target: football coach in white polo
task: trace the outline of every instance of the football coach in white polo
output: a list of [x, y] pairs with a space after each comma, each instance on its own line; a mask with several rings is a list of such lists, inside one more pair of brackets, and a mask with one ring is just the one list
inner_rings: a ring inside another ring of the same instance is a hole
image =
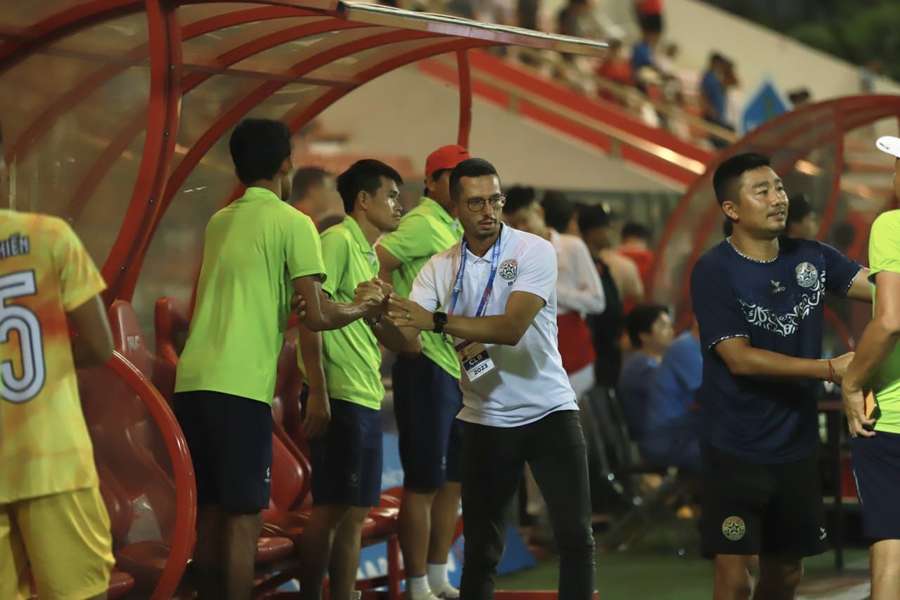
[[560, 600], [588, 600], [593, 596], [594, 564], [586, 451], [576, 401], [557, 348], [556, 301], [557, 261], [554, 246], [540, 237], [502, 225], [500, 217], [505, 200], [496, 168], [483, 159], [471, 158], [459, 164], [450, 175], [450, 190], [465, 234], [461, 243], [431, 258], [417, 276], [409, 300], [391, 295], [388, 317], [397, 325], [452, 336], [462, 367], [463, 408], [458, 417], [463, 423], [462, 505], [466, 540], [461, 595], [466, 600], [493, 599], [495, 571], [504, 547], [505, 517], [518, 489], [526, 461], [530, 466], [546, 500], [560, 556], [559, 593]]

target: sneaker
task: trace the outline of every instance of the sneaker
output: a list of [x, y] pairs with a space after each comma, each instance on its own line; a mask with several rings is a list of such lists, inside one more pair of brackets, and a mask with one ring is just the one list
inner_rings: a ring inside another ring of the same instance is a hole
[[459, 590], [455, 588], [447, 581], [441, 589], [437, 590], [433, 590], [433, 594], [438, 598], [445, 600], [452, 600], [460, 598], [460, 594]]

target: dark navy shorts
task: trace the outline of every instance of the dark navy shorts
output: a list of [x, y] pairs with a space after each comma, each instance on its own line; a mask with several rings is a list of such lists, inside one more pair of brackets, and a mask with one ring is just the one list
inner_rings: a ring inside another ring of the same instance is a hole
[[702, 448], [703, 472], [703, 491], [700, 527], [702, 552], [707, 556], [722, 554], [776, 556], [798, 558], [819, 554], [828, 550], [828, 536], [825, 528], [820, 476], [815, 453], [807, 459], [777, 464], [758, 464], [707, 445]]
[[862, 510], [864, 535], [871, 540], [900, 539], [900, 435], [880, 431], [872, 438], [857, 437], [850, 440], [852, 464]]
[[456, 418], [462, 407], [462, 397], [458, 381], [426, 356], [419, 355], [414, 357], [398, 357], [393, 368], [393, 380], [394, 408], [399, 436], [399, 451], [404, 473], [404, 488], [414, 491], [430, 492], [442, 487], [447, 481], [460, 482], [460, 472], [462, 424]]
[[312, 492], [314, 505], [370, 507], [378, 505], [380, 501], [382, 470], [382, 432], [379, 411], [350, 402], [332, 398], [330, 402], [331, 408], [331, 419], [327, 431], [323, 436], [310, 441], [310, 448], [312, 468]]
[[214, 391], [192, 391], [174, 394], [175, 413], [187, 441], [194, 467], [198, 496], [198, 506], [218, 506], [227, 512], [237, 514], [254, 514], [267, 507], [269, 503], [272, 454], [272, 423], [271, 408], [267, 403]]

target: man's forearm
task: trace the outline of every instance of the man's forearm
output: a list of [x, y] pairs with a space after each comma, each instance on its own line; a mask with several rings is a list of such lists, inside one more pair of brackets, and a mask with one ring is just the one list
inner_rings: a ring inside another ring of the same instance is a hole
[[322, 352], [322, 340], [321, 333], [309, 329], [301, 324], [299, 327], [299, 344], [301, 356], [306, 374], [307, 383], [312, 390], [322, 390], [326, 389], [326, 381], [323, 367]]
[[755, 377], [768, 377], [801, 378], [828, 380], [833, 374], [827, 360], [800, 358], [747, 346], [729, 358], [724, 358], [726, 364], [733, 375]]
[[887, 328], [876, 318], [868, 323], [864, 331], [855, 353], [854, 359], [849, 366], [842, 385], [848, 391], [854, 392], [858, 391], [872, 378], [877, 368], [893, 349], [898, 339], [898, 335]]
[[320, 301], [322, 320], [320, 330], [329, 330], [338, 329], [347, 325], [365, 316], [365, 307], [360, 304], [335, 303], [323, 295]]
[[421, 350], [421, 346], [419, 341], [418, 330], [409, 327], [399, 328], [383, 319], [371, 327], [380, 343], [393, 352], [407, 354], [418, 354]]
[[503, 315], [483, 317], [467, 317], [450, 315], [444, 329], [446, 333], [458, 338], [474, 342], [505, 345], [516, 345], [527, 330], [527, 326], [523, 328], [507, 315]]

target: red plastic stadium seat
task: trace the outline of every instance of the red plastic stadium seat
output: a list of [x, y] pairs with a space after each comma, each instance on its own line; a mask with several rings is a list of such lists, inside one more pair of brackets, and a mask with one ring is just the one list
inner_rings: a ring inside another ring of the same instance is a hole
[[[173, 597], [193, 549], [196, 517], [196, 502], [194, 476], [185, 440], [166, 401], [143, 374], [118, 352], [104, 367], [78, 370], [79, 388], [86, 421], [92, 438], [102, 494], [110, 516], [117, 568], [127, 573], [138, 596], [157, 600]], [[119, 575], [117, 585], [125, 587], [124, 579]]]
[[174, 393], [175, 371], [171, 363], [162, 360], [150, 350], [131, 303], [121, 300], [116, 300], [110, 307], [108, 311], [110, 323], [113, 334], [115, 348], [142, 372], [170, 402]]
[[115, 600], [124, 596], [134, 587], [135, 581], [133, 577], [127, 573], [118, 570], [114, 570], [111, 574], [110, 582], [107, 593], [107, 600]]
[[191, 312], [189, 304], [185, 302], [169, 297], [161, 297], [155, 303], [154, 324], [157, 354], [159, 358], [172, 366], [176, 365], [189, 329]]

